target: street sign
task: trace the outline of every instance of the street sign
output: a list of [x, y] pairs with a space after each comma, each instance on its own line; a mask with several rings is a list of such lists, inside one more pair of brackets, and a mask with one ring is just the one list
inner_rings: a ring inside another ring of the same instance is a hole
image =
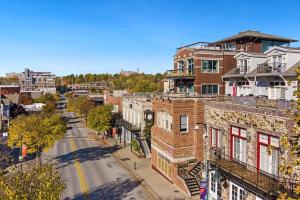
[[26, 145], [22, 145], [22, 157], [24, 157], [25, 158], [27, 154], [27, 149]]
[[22, 161], [23, 160], [23, 156], [19, 156], [19, 160]]
[[8, 136], [8, 132], [3, 132], [3, 137], [7, 137]]

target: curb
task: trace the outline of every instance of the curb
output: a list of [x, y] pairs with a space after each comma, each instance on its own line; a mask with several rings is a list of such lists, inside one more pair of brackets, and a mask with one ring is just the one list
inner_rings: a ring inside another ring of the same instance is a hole
[[150, 195], [156, 200], [163, 200], [151, 187], [148, 183], [133, 170], [132, 170], [126, 162], [121, 160], [121, 158], [119, 154], [117, 153], [113, 153], [113, 155], [121, 165], [127, 169], [137, 181], [139, 181], [141, 184]]

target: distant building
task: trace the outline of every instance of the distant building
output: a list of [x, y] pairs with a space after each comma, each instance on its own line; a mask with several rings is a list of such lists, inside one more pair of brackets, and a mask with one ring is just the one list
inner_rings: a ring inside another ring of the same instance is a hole
[[10, 73], [6, 73], [6, 78], [20, 78], [18, 77], [22, 74], [20, 73], [12, 72]]
[[27, 68], [25, 68], [25, 71], [20, 75], [19, 80], [21, 88], [21, 92], [35, 91], [39, 91], [43, 93], [56, 93], [55, 79], [55, 75], [50, 72], [35, 72]]
[[137, 68], [137, 71], [124, 71], [122, 68], [120, 74], [126, 76], [128, 76], [134, 74], [139, 74], [139, 68]]
[[[108, 85], [109, 84], [105, 81], [104, 80], [96, 82], [92, 82], [77, 84], [68, 84], [67, 86], [69, 90], [85, 90], [89, 91], [93, 93], [97, 93], [97, 90], [99, 93], [99, 90], [107, 89]], [[95, 91], [95, 92], [93, 91], [94, 89]]]

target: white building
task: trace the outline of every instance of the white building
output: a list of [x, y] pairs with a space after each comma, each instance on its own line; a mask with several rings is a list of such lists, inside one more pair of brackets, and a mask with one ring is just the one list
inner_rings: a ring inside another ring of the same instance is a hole
[[237, 63], [237, 67], [222, 77], [225, 82], [225, 94], [232, 96], [262, 96], [276, 100], [280, 99], [283, 100], [296, 100], [296, 96], [293, 94], [297, 87], [296, 70], [300, 65], [300, 48], [282, 47], [273, 47], [262, 54], [245, 52], [241, 52], [235, 56]]
[[146, 157], [150, 157], [150, 151], [148, 146], [143, 135], [143, 132], [146, 125], [147, 121], [153, 121], [152, 105], [151, 100], [151, 99], [144, 96], [131, 96], [127, 95], [129, 96], [123, 96], [122, 104], [123, 118], [122, 129], [122, 133], [121, 137], [124, 142], [124, 144], [129, 144], [131, 143], [131, 139], [134, 138], [138, 140], [143, 151], [146, 156]]
[[42, 92], [43, 93], [56, 93], [55, 79], [55, 75], [50, 72], [35, 72], [27, 68], [25, 68], [25, 70], [19, 77], [20, 84], [21, 88], [21, 92], [38, 91]]

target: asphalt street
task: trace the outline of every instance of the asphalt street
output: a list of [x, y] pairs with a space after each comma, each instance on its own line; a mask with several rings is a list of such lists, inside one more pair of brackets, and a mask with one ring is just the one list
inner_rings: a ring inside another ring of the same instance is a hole
[[62, 198], [64, 200], [96, 200], [100, 199], [115, 200], [123, 199], [136, 200], [145, 200], [152, 199], [148, 193], [144, 189], [142, 185], [132, 177], [128, 171], [122, 167], [118, 161], [112, 155], [116, 148], [112, 147], [103, 147], [88, 138], [89, 129], [79, 126], [75, 119], [70, 121], [70, 128], [67, 132], [64, 139], [59, 141], [54, 145], [53, 149], [44, 156], [45, 159], [54, 159], [56, 163], [56, 167], [65, 183], [67, 184], [67, 188], [64, 192]]

